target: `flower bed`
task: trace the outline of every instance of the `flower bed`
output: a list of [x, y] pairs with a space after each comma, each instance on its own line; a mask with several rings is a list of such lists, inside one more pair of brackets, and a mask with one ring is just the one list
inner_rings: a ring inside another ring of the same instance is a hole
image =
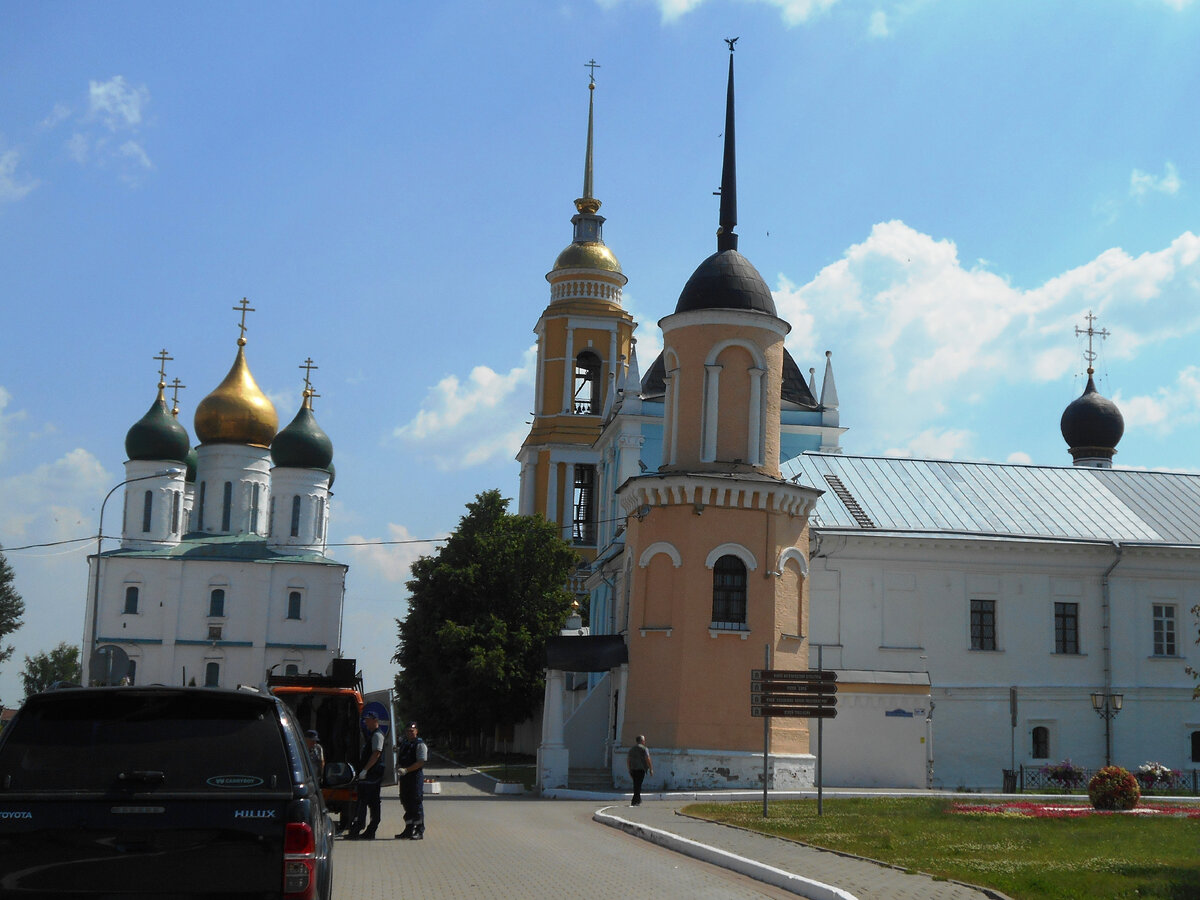
[[951, 813], [973, 815], [1000, 815], [1012, 817], [1045, 818], [1067, 818], [1097, 815], [1128, 815], [1161, 816], [1184, 818], [1200, 818], [1200, 807], [1165, 804], [1142, 804], [1133, 809], [1122, 811], [1096, 810], [1091, 805], [1038, 803], [1032, 802], [1010, 802], [994, 804], [977, 804], [953, 803], [950, 809]]

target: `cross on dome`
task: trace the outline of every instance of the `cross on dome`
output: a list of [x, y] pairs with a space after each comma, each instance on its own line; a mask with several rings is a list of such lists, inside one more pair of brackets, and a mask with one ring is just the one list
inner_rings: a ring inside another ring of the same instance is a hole
[[238, 346], [244, 346], [246, 342], [245, 335], [247, 329], [245, 322], [247, 312], [255, 312], [256, 310], [248, 305], [248, 299], [243, 297], [239, 304], [233, 307], [234, 311], [241, 311], [241, 316], [239, 324], [240, 334], [238, 341]]

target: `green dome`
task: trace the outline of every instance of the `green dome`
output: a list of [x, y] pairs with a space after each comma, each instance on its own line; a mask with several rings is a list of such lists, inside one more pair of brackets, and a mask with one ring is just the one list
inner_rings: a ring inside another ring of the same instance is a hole
[[125, 441], [126, 455], [131, 460], [166, 460], [185, 463], [189, 454], [190, 444], [187, 432], [170, 413], [160, 385], [157, 397], [145, 415], [129, 429]]
[[275, 465], [282, 467], [324, 469], [330, 466], [333, 455], [332, 442], [318, 424], [306, 398], [305, 402], [292, 422], [275, 436], [270, 445], [271, 456]]
[[187, 468], [186, 467], [185, 483], [194, 484], [196, 480], [198, 456], [196, 449], [192, 448], [188, 452], [186, 460]]
[[328, 487], [331, 489], [335, 479], [336, 475], [335, 467], [331, 460], [328, 466], [325, 467], [325, 469], [329, 474], [329, 483]]

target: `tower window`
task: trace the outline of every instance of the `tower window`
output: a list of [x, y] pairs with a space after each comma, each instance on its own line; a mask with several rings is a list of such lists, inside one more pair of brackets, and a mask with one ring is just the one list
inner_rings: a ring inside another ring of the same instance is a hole
[[210, 596], [210, 604], [208, 616], [212, 617], [225, 617], [225, 590], [217, 588], [211, 591]]
[[592, 545], [596, 543], [595, 487], [596, 467], [592, 465], [577, 464], [574, 468], [573, 523], [573, 541], [577, 544]]
[[172, 533], [179, 533], [180, 529], [180, 501], [181, 493], [173, 490], [171, 504], [171, 529]]
[[123, 614], [135, 614], [138, 612], [139, 590], [138, 586], [126, 586]]
[[153, 504], [153, 493], [150, 489], [144, 492], [144, 498], [142, 524], [142, 532], [147, 534], [151, 529], [151, 524]]
[[229, 532], [231, 528], [232, 494], [232, 482], [225, 482], [223, 492], [222, 519], [221, 531], [225, 532]]
[[290, 530], [290, 536], [295, 537], [299, 535], [301, 505], [301, 499], [299, 495], [294, 495], [292, 502]]
[[199, 493], [197, 503], [197, 516], [196, 531], [203, 531], [204, 527], [204, 510], [206, 487], [206, 482], [201, 482], [199, 488]]
[[302, 593], [298, 591], [290, 591], [288, 597], [288, 605], [287, 618], [297, 620], [301, 618]]
[[261, 484], [253, 483], [251, 491], [250, 520], [249, 531], [256, 534], [258, 531], [259, 521]]
[[207, 662], [205, 669], [205, 677], [204, 686], [209, 687], [219, 687], [220, 665], [216, 662]]
[[600, 383], [601, 361], [595, 353], [586, 349], [578, 355], [575, 362], [574, 395], [574, 413], [578, 415], [598, 415], [600, 411]]
[[744, 630], [747, 620], [747, 582], [746, 567], [740, 559], [732, 555], [725, 555], [718, 559], [713, 568], [713, 594], [712, 627], [719, 629], [734, 630]]
[[315, 536], [317, 541], [324, 540], [324, 527], [325, 511], [326, 507], [324, 498], [318, 498], [315, 505], [316, 509]]
[[1044, 726], [1037, 726], [1032, 731], [1032, 757], [1035, 759], [1048, 759], [1050, 756], [1049, 743], [1049, 729]]
[[1078, 627], [1078, 603], [1061, 603], [1055, 602], [1055, 652], [1061, 654], [1079, 654]]

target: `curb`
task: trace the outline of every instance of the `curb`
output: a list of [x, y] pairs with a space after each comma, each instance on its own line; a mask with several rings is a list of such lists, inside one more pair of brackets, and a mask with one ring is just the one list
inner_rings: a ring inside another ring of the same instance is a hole
[[613, 807], [605, 807], [593, 813], [593, 820], [690, 857], [721, 867], [813, 900], [859, 900], [857, 896], [842, 889], [810, 879], [707, 845], [664, 831], [627, 820], [607, 811]]

